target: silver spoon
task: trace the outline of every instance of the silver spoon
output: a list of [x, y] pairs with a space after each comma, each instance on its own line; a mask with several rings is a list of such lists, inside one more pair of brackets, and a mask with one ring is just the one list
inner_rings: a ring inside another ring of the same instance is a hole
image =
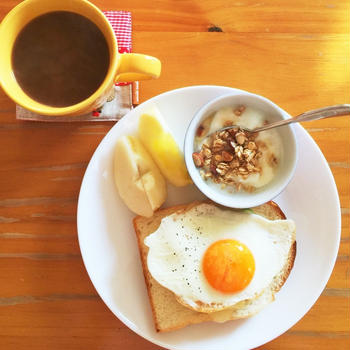
[[350, 104], [341, 104], [322, 108], [309, 111], [292, 118], [278, 121], [259, 127], [252, 129], [245, 128], [241, 126], [235, 125], [224, 127], [217, 130], [205, 136], [206, 139], [211, 135], [215, 133], [234, 128], [238, 128], [251, 133], [255, 133], [286, 125], [293, 123], [300, 122], [322, 119], [331, 117], [342, 116], [350, 114]]

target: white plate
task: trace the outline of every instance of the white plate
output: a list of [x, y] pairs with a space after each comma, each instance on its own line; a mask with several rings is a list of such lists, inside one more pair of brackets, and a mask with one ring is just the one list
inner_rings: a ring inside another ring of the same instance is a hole
[[[295, 126], [300, 152], [298, 164], [295, 176], [284, 192], [275, 199], [288, 218], [295, 220], [297, 229], [297, 253], [294, 267], [286, 283], [277, 295], [276, 300], [255, 316], [245, 320], [231, 321], [223, 324], [207, 323], [190, 326], [174, 332], [159, 334], [155, 332], [150, 305], [144, 280], [135, 234], [132, 225], [133, 214], [129, 211], [118, 196], [113, 180], [113, 154], [115, 143], [120, 136], [135, 132], [139, 115], [148, 104], [155, 103], [163, 114], [178, 143], [182, 145], [186, 128], [195, 112], [205, 103], [222, 94], [243, 91], [226, 87], [208, 86], [194, 86], [168, 92], [155, 97], [137, 107], [129, 113], [109, 131], [95, 152], [85, 173], [80, 192], [77, 217], [79, 242], [84, 262], [89, 275], [98, 293], [113, 313], [131, 329], [151, 342], [170, 349], [229, 349], [250, 349], [261, 345], [275, 338], [287, 330], [306, 314], [322, 292], [331, 274], [338, 251], [340, 236], [340, 211], [339, 200], [335, 183], [327, 163], [319, 148], [305, 130], [299, 124]], [[184, 188], [169, 188], [169, 195], [165, 206], [183, 203], [203, 196], [191, 185]]]

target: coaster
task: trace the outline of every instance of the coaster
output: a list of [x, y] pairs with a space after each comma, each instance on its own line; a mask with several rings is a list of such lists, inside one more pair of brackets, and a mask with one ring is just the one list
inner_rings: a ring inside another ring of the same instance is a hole
[[[50, 116], [40, 115], [30, 111], [16, 104], [16, 119], [21, 120], [52, 122], [64, 122], [87, 121], [117, 121], [132, 109], [134, 104], [138, 104], [138, 82], [134, 83], [124, 83], [116, 84], [114, 88], [114, 95], [112, 92], [110, 99], [99, 109], [83, 115], [77, 116]], [[124, 11], [105, 11], [104, 13], [111, 25], [118, 41], [118, 49], [119, 53], [130, 53], [132, 49], [131, 32], [132, 28], [131, 17], [131, 13]]]
[[53, 122], [65, 122], [88, 121], [117, 121], [120, 119], [133, 108], [132, 99], [132, 85], [131, 84], [124, 86], [114, 86], [115, 94], [114, 99], [104, 104], [101, 109], [83, 115], [75, 116], [50, 116], [40, 115], [30, 111], [16, 104], [16, 118], [22, 120]]

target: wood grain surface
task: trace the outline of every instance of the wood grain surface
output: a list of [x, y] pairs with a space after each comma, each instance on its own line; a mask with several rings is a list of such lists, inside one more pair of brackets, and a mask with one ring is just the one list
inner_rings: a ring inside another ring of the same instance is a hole
[[[15, 104], [0, 90], [0, 349], [32, 350], [43, 349], [160, 349], [132, 332], [111, 313], [99, 297], [89, 279], [83, 264], [77, 240], [76, 219], [77, 200], [84, 171], [95, 149], [114, 123], [73, 123], [51, 124], [16, 121], [15, 116]], [[101, 9], [130, 10], [133, 17], [133, 51], [158, 56], [164, 65], [160, 80], [141, 83], [140, 98], [141, 102], [164, 91], [189, 85], [210, 84], [237, 87], [264, 95], [294, 115], [313, 108], [339, 103], [349, 103], [350, 89], [350, 27], [349, 20], [350, 2], [346, 0], [269, 0], [265, 1], [243, 0], [235, 1], [213, 0], [166, 0], [117, 2], [110, 0], [94, 0]], [[288, 332], [258, 349], [349, 349], [349, 314], [349, 260], [350, 246], [349, 219], [350, 117], [309, 122], [304, 126], [318, 144], [330, 165], [338, 188], [342, 211], [342, 235], [339, 253], [333, 273], [322, 295], [308, 313]], [[0, 20], [19, 1], [1, 0], [0, 5]]]

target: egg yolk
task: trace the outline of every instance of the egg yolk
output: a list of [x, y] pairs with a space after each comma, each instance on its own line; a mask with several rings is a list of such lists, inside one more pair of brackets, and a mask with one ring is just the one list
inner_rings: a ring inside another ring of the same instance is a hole
[[243, 290], [250, 282], [253, 277], [255, 270], [255, 263], [253, 255], [246, 245], [236, 240], [229, 239], [225, 240], [221, 240], [214, 243], [206, 250], [202, 264], [203, 272], [209, 284], [215, 289], [224, 293], [233, 293]]

